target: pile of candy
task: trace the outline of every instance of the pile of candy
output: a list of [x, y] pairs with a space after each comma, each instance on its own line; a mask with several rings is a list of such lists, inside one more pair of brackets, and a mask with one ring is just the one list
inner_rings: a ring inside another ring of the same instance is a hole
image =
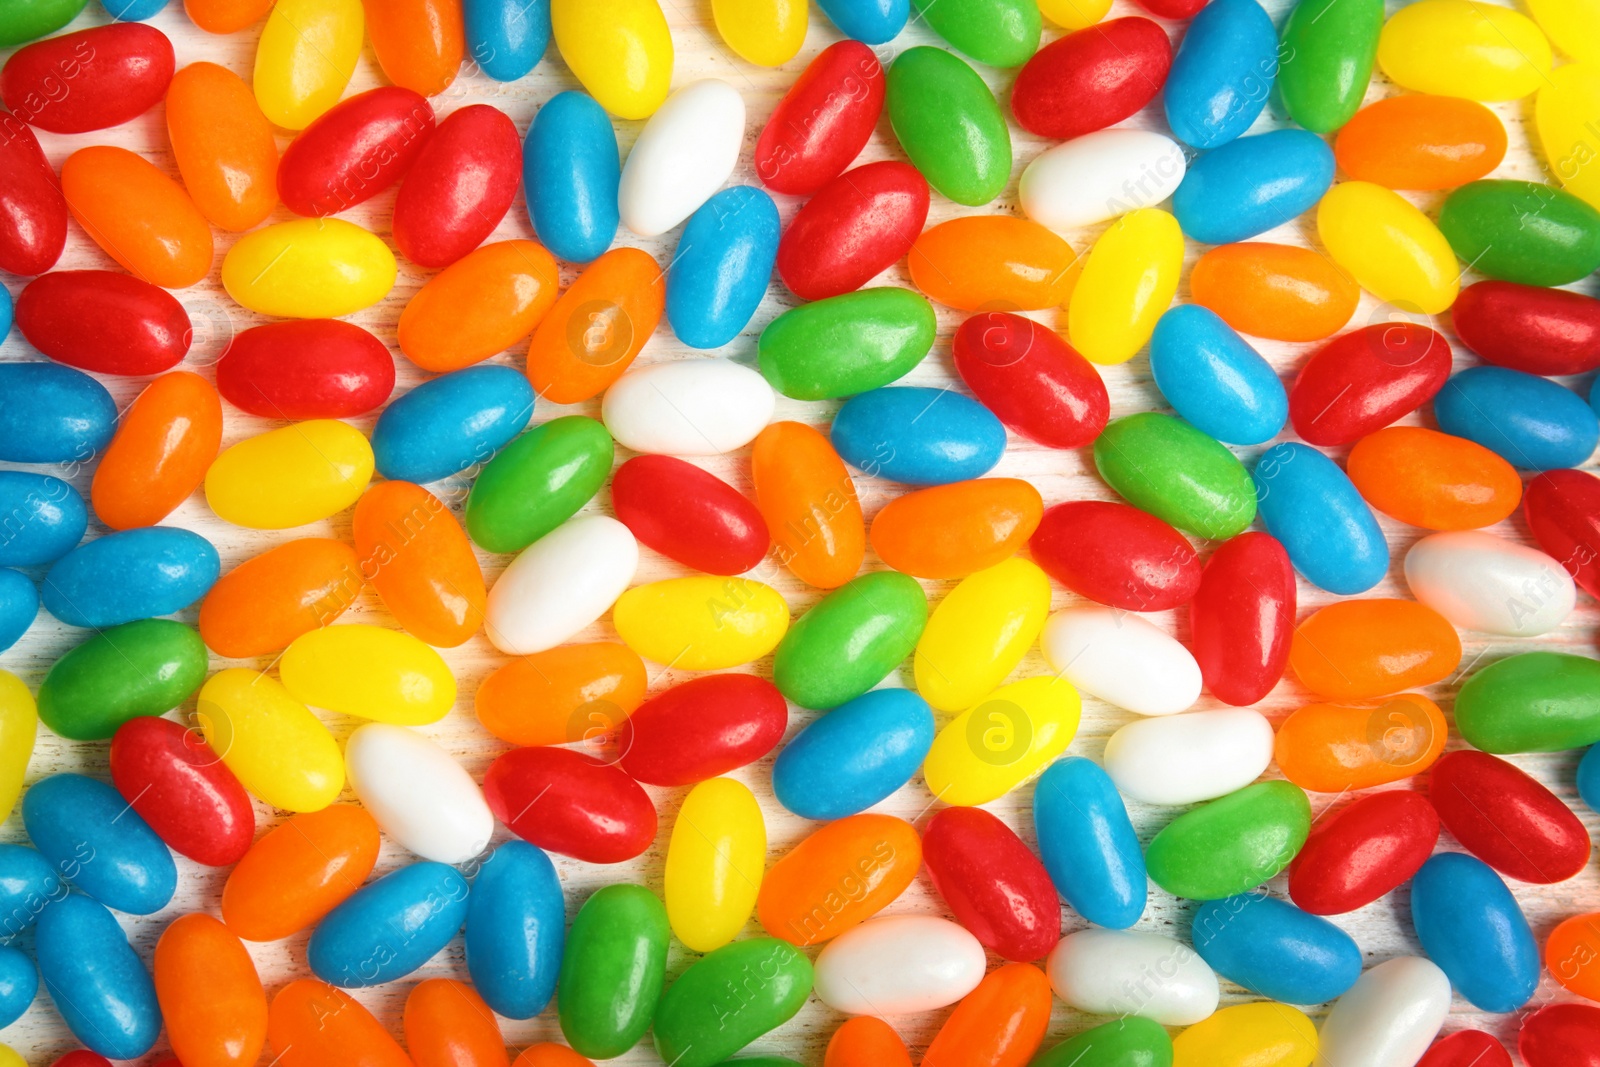
[[[1571, 751], [1600, 742], [1600, 661], [1536, 647], [1465, 668], [1460, 630], [1523, 640], [1554, 632], [1600, 583], [1600, 479], [1583, 471], [1600, 437], [1595, 409], [1554, 378], [1600, 369], [1600, 300], [1566, 288], [1600, 267], [1600, 9], [1593, 0], [1530, 0], [1531, 14], [1467, 0], [1300, 0], [1279, 30], [1256, 0], [1138, 0], [1149, 13], [1105, 20], [1111, 0], [915, 0], [915, 17], [951, 47], [898, 47], [907, 0], [818, 0], [840, 38], [807, 63], [754, 142], [755, 185], [726, 186], [746, 149], [746, 100], [728, 81], [673, 83], [674, 35], [654, 0], [188, 0], [187, 17], [209, 34], [258, 33], [252, 86], [219, 64], [177, 65], [160, 0], [102, 0], [114, 23], [63, 33], [85, 0], [1, 0], [0, 173], [0, 269], [21, 277], [14, 327], [43, 358], [0, 362], [0, 650], [48, 615], [88, 635], [29, 687], [0, 670], [0, 814], [17, 807], [30, 844], [0, 844], [0, 1026], [45, 997], [81, 1044], [61, 1067], [142, 1058], [164, 1037], [181, 1067], [509, 1067], [499, 1021], [548, 1015], [565, 1040], [522, 1049], [517, 1067], [573, 1067], [629, 1054], [645, 1037], [675, 1067], [794, 1064], [741, 1052], [816, 1000], [841, 1014], [825, 1067], [909, 1065], [894, 1019], [950, 1008], [920, 1062], [942, 1067], [1510, 1067], [1500, 1037], [1475, 1029], [1440, 1035], [1455, 995], [1507, 1025], [1525, 1067], [1600, 1067], [1600, 1008], [1572, 1000], [1528, 1009], [1544, 971], [1579, 999], [1600, 1001], [1600, 914], [1571, 916], [1539, 944], [1508, 882], [1555, 885], [1588, 867], [1590, 834], [1559, 796], [1501, 755]], [[503, 656], [473, 698], [482, 729], [507, 744], [479, 781], [423, 732], [455, 707], [458, 682], [442, 654], [482, 634]], [[433, 107], [469, 56], [491, 80], [528, 76], [552, 41], [581, 90], [543, 101], [524, 137], [496, 106]], [[809, 35], [805, 0], [711, 0], [715, 28], [741, 63], [787, 65]], [[261, 323], [233, 337], [210, 375], [182, 370], [195, 330], [178, 291], [212, 276], [215, 230], [231, 232], [220, 284]], [[1087, 454], [1118, 500], [1045, 501], [1029, 479], [991, 476], [1011, 439]], [[225, 573], [209, 539], [165, 522], [199, 490], [219, 522], [254, 531], [294, 530], [352, 510], [349, 538], [284, 539]], [[33, 131], [80, 136], [131, 122], [162, 103], [179, 180], [127, 148], [76, 143], [57, 174]], [[176, 855], [227, 872], [216, 906], [171, 920], [147, 962], [114, 916], [161, 913], [178, 892]], [[553, 860], [620, 865], [655, 848], [660, 797], [678, 802], [659, 886], [619, 881], [570, 901]], [[1332, 920], [1401, 890], [1420, 952], [1376, 963]], [[749, 329], [774, 273], [799, 302], [760, 328], [756, 369], [721, 355], [633, 365], [663, 320], [682, 346], [724, 350]], [[401, 394], [386, 341], [346, 318], [382, 303], [398, 280], [392, 246], [431, 276], [398, 313], [397, 347], [429, 379]], [[406, 993], [403, 1044], [350, 991], [405, 979], [460, 935], [469, 981], [430, 977]], [[1509, 147], [1492, 102], [1528, 99], [1550, 183], [1490, 179]], [[39, 721], [63, 740], [109, 743], [109, 777], [28, 774]], [[737, 772], [770, 757], [772, 797], [817, 826], [769, 865], [766, 814]], [[1144, 354], [1170, 413], [1115, 413], [1100, 369]], [[936, 345], [935, 303], [965, 314], [950, 343], [963, 392], [898, 384]], [[308, 972], [268, 994], [245, 943], [305, 933]], [[1082, 693], [1128, 714], [1097, 762], [1070, 754]], [[1413, 599], [1362, 598], [1388, 576], [1391, 552], [1374, 512], [1425, 531], [1400, 564]], [[1020, 216], [987, 210], [1013, 179], [1012, 124], [1052, 143], [1020, 172]], [[1143, 928], [1150, 884], [1193, 905], [1183, 939]], [[72, 220], [121, 270], [57, 270]], [[873, 809], [920, 775], [936, 805], [921, 825]], [[1274, 724], [1256, 708], [1288, 673], [1317, 699]], [[1244, 336], [1310, 345], [1289, 387]], [[394, 187], [391, 241], [340, 215]], [[758, 572], [768, 558], [821, 596], [800, 615]], [[1044, 1049], [1055, 1002], [1110, 1019]], [[748, 449], [753, 499], [696, 463]], [[983, 806], [1032, 789], [1031, 843]], [[947, 916], [888, 909], [925, 869]], [[775, 418], [779, 398], [828, 403], [829, 432]], [[1319, 250], [1252, 240], [1302, 216], [1314, 221]], [[225, 406], [283, 425], [223, 447]], [[492, 241], [522, 187], [536, 238]], [[635, 585], [642, 547], [697, 574]], [[345, 95], [366, 40], [390, 85]], [[854, 166], [884, 116], [904, 157]], [[867, 524], [852, 471], [897, 488]], [[1181, 809], [1141, 843], [1126, 803]], [[339, 620], [370, 589], [399, 628]], [[1449, 311], [1459, 341], [1483, 362], [1460, 372], [1432, 317]], [[617, 241], [681, 228], [670, 263]], [[124, 412], [96, 375], [150, 379]], [[1007, 114], [972, 62], [1014, 72]], [[1520, 511], [1536, 548], [1483, 531]], [[1417, 691], [1462, 676], [1451, 717]], [[1395, 314], [1347, 331], [1364, 290]], [[1600, 755], [1577, 770], [1584, 802], [1600, 806]], [[1272, 96], [1297, 127], [1250, 134]], [[1298, 582], [1341, 598], [1297, 619]], [[413, 858], [371, 882], [383, 838]], [[1187, 644], [1145, 616], [1187, 607]], [[313, 710], [367, 721], [340, 744]], [[645, 662], [697, 676], [651, 693]], [[1376, 65], [1404, 92], [1363, 107]], [[1397, 191], [1449, 191], [1435, 220]], [[934, 196], [979, 210], [927, 227]], [[461, 514], [425, 486], [469, 481]], [[1159, 106], [1171, 135], [1118, 124]], [[597, 409], [531, 423], [536, 401]], [[1206, 247], [1176, 305], [1188, 240]], [[1060, 234], [1104, 226], [1083, 258]], [[624, 161], [612, 119], [642, 122]], [[256, 803], [289, 813], [257, 840]], [[1011, 680], [1036, 646], [1050, 671]], [[871, 283], [902, 263], [916, 289]], [[576, 641], [607, 616], [618, 640]], [[1220, 1008], [1224, 979], [1254, 996]], [[1024, 314], [1061, 308], [1061, 333]], [[1395, 423], [1427, 406], [1438, 429]], [[1043, 15], [1068, 32], [1041, 48]], [[668, 982], [669, 952], [696, 956]]]

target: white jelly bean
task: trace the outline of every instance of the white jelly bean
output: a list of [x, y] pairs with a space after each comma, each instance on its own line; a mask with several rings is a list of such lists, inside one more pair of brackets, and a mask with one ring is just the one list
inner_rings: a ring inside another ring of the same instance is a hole
[[671, 95], [651, 117], [639, 134], [622, 170], [617, 202], [622, 222], [636, 234], [646, 237], [658, 235], [675, 227], [708, 200], [727, 180], [737, 163], [744, 139], [745, 107], [740, 92], [719, 79], [704, 79], [688, 84]]
[[1153, 131], [1117, 128], [1089, 133], [1047, 149], [1030, 163], [1021, 177], [1019, 195], [1023, 211], [1032, 219], [1051, 229], [1064, 230], [1095, 224], [1141, 208], [1154, 207], [1170, 197], [1184, 178], [1186, 165], [1183, 149], [1174, 140]]
[[647, 365], [624, 374], [606, 393], [602, 405], [602, 420], [618, 443], [637, 452], [683, 456], [715, 455], [739, 449], [754, 439], [771, 419], [776, 402], [772, 388], [758, 372], [727, 359], [691, 359]]
[[844, 1013], [894, 1015], [930, 1011], [959, 1001], [982, 981], [986, 965], [984, 949], [974, 936], [956, 923], [928, 915], [897, 915], [872, 918], [827, 943], [815, 962], [815, 993], [825, 1004]]
[[1048, 620], [1041, 638], [1041, 648], [1050, 667], [1084, 692], [1129, 711], [1145, 715], [1168, 715], [1188, 709], [1199, 697], [1202, 683], [1199, 667], [1187, 648], [1149, 621], [1126, 611], [1103, 606], [1081, 606], [1062, 609]]
[[487, 636], [496, 647], [509, 655], [527, 655], [560, 645], [602, 617], [629, 585], [638, 565], [638, 545], [628, 527], [608, 516], [585, 514], [571, 519], [521, 552], [498, 578], [488, 593], [485, 616]]
[[1105, 768], [1119, 792], [1132, 799], [1149, 804], [1184, 805], [1221, 797], [1251, 783], [1267, 769], [1274, 755], [1274, 731], [1263, 715], [1251, 709], [1224, 709], [1137, 720], [1118, 729], [1108, 741], [1103, 758]]
[[1336, 1001], [1320, 1031], [1319, 1067], [1413, 1067], [1428, 1048], [1448, 1015], [1451, 1002], [1451, 985], [1442, 970], [1428, 959], [1402, 955], [1366, 970], [1352, 987]]
[[460, 864], [477, 857], [488, 847], [495, 821], [476, 782], [454, 758], [426, 737], [406, 727], [383, 723], [369, 723], [352, 732], [346, 744], [345, 759], [348, 778], [359, 800], [386, 834], [419, 857], [441, 863]]
[[1417, 542], [1407, 553], [1404, 566], [1407, 583], [1417, 600], [1433, 608], [1455, 625], [1464, 629], [1509, 636], [1536, 636], [1559, 626], [1574, 609], [1576, 598], [1574, 582], [1561, 563], [1536, 549], [1476, 530], [1434, 533]]
[[1188, 1026], [1206, 1019], [1217, 1009], [1220, 988], [1215, 973], [1189, 945], [1148, 931], [1091, 929], [1071, 933], [1055, 945], [1046, 962], [1047, 975], [1056, 994], [1070, 1006], [1092, 1014], [1141, 1016], [1167, 1026]]

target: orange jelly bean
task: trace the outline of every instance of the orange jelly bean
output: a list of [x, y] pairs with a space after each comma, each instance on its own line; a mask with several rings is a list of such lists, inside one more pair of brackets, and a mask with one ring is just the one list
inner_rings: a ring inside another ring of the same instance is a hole
[[364, 809], [356, 805], [334, 805], [320, 810], [294, 815], [255, 842], [233, 870], [224, 885], [221, 902], [222, 918], [232, 932], [247, 941], [264, 942], [278, 940], [310, 927], [358, 889], [376, 865], [380, 843], [378, 825]]
[[1511, 464], [1494, 452], [1474, 442], [1424, 427], [1394, 427], [1382, 429], [1359, 440], [1347, 458], [1347, 474], [1365, 499], [1376, 509], [1407, 524], [1431, 530], [1464, 530], [1485, 527], [1505, 519], [1517, 509], [1522, 493], [1522, 481]]
[[423, 488], [407, 481], [388, 481], [373, 486], [360, 498], [353, 515], [352, 534], [362, 573], [403, 628], [429, 645], [455, 648], [482, 628], [486, 593], [482, 572], [466, 533], [444, 502]]
[[856, 489], [848, 470], [824, 434], [801, 423], [785, 421], [767, 425], [755, 439], [752, 450], [752, 476], [757, 506], [770, 532], [778, 561], [806, 584], [823, 589], [837, 588], [855, 576], [864, 560], [866, 539], [863, 516]]
[[1066, 304], [1075, 278], [1076, 253], [1065, 240], [1033, 220], [1006, 216], [967, 216], [946, 221], [923, 232], [912, 245], [907, 262], [914, 285], [930, 298], [949, 307], [969, 311], [1004, 311], [1037, 310]]
[[873, 520], [870, 532], [871, 545], [884, 562], [895, 569], [919, 578], [955, 579], [995, 565], [1015, 554], [1034, 532], [1043, 516], [1043, 502], [1037, 489], [1024, 479], [984, 478], [927, 488], [899, 496], [884, 507]]
[[1327, 338], [1343, 327], [1354, 313], [1361, 294], [1357, 284], [1328, 258], [1310, 249], [1264, 242], [1249, 242], [1217, 246], [1198, 259], [1190, 275], [1192, 301], [1212, 310], [1238, 332], [1277, 340], [1303, 342]]
[[595, 1067], [594, 1062], [565, 1046], [551, 1042], [544, 1042], [527, 1047], [521, 1052], [512, 1067]]
[[1340, 131], [1334, 145], [1338, 165], [1349, 177], [1400, 190], [1436, 190], [1453, 188], [1487, 176], [1504, 160], [1508, 136], [1498, 116], [1479, 102], [1460, 98], [1407, 93], [1381, 100], [1360, 110]]
[[480, 723], [493, 735], [518, 746], [558, 745], [610, 736], [643, 701], [649, 680], [639, 655], [621, 642], [596, 642], [560, 646], [511, 661], [496, 669], [480, 684], [475, 697], [475, 710]]
[[760, 886], [756, 915], [768, 934], [800, 946], [819, 944], [853, 928], [894, 901], [912, 883], [921, 865], [921, 840], [909, 822], [892, 816], [864, 813], [825, 824], [794, 847], [770, 868]]
[[366, 1007], [336, 987], [314, 979], [304, 978], [289, 983], [271, 1000], [267, 1033], [279, 1067], [415, 1067], [411, 1059]]
[[336, 539], [306, 538], [287, 542], [242, 563], [220, 578], [212, 587], [201, 604], [198, 625], [203, 640], [217, 654], [232, 659], [279, 653], [299, 635], [329, 624], [354, 603], [362, 585], [360, 560], [354, 549]]
[[1287, 780], [1311, 792], [1337, 793], [1374, 787], [1411, 777], [1430, 767], [1443, 751], [1449, 729], [1438, 705], [1417, 694], [1403, 693], [1380, 705], [1352, 706], [1317, 702], [1297, 709], [1277, 729], [1274, 759]]
[[261, 19], [271, 10], [274, 0], [185, 0], [184, 5], [187, 16], [201, 29], [214, 34], [230, 34], [247, 27]]
[[823, 1067], [911, 1067], [911, 1057], [903, 1041], [892, 1027], [883, 1020], [872, 1016], [858, 1016], [849, 1019], [836, 1030], [827, 1047]]
[[505, 1042], [493, 1012], [469, 984], [456, 980], [435, 978], [426, 980], [413, 987], [406, 1000], [403, 1018], [405, 1044], [416, 1067], [508, 1067], [510, 1060], [505, 1049]]
[[665, 308], [665, 273], [649, 254], [637, 248], [623, 247], [610, 250], [591, 263], [536, 326], [527, 355], [527, 374], [538, 395], [556, 404], [572, 404], [593, 398], [615, 382], [627, 369], [656, 328]]
[[266, 1040], [269, 1003], [253, 961], [238, 937], [211, 915], [196, 913], [179, 916], [163, 931], [154, 951], [153, 977], [167, 1035], [173, 1051], [185, 1067], [254, 1067]]
[[212, 63], [200, 62], [184, 67], [175, 74], [166, 97], [167, 126], [176, 162], [185, 186], [199, 211], [212, 223], [225, 231], [242, 232], [262, 222], [278, 203], [276, 180], [278, 153], [271, 124], [262, 113], [251, 87], [232, 71]]
[[61, 185], [71, 213], [94, 241], [117, 263], [145, 281], [169, 289], [185, 288], [200, 281], [210, 272], [213, 256], [213, 239], [208, 223], [186, 191], [145, 159], [126, 149], [108, 146], [94, 146], [75, 151], [62, 166]]
[[986, 975], [976, 988], [963, 998], [938, 1032], [921, 1061], [924, 1067], [1025, 1067], [1043, 1041], [1053, 1005], [1050, 982], [1038, 967], [1024, 963], [1010, 963]]
[[158, 524], [201, 485], [221, 443], [222, 413], [220, 398], [211, 384], [196, 374], [178, 371], [156, 378], [129, 407], [95, 472], [90, 495], [96, 515], [111, 529], [121, 530]]
[[1570, 917], [1559, 924], [1550, 934], [1544, 949], [1545, 965], [1555, 979], [1568, 990], [1589, 1000], [1600, 1001], [1600, 913], [1588, 913]]
[[468, 367], [513, 346], [531, 333], [558, 299], [559, 272], [556, 261], [542, 245], [525, 239], [493, 243], [476, 249], [429, 280], [410, 300], [398, 320], [398, 343], [403, 353], [420, 368], [441, 373]]
[[465, 53], [465, 35], [461, 0], [363, 0], [367, 33], [381, 68], [390, 82], [426, 96], [433, 96], [447, 88], [455, 79]]
[[1441, 681], [1455, 671], [1463, 654], [1458, 634], [1448, 621], [1432, 609], [1414, 601], [1379, 598], [1341, 601], [1319, 609], [1297, 627], [1291, 644], [1290, 666], [1303, 685], [1316, 694], [1336, 700], [1363, 700], [1381, 697]]

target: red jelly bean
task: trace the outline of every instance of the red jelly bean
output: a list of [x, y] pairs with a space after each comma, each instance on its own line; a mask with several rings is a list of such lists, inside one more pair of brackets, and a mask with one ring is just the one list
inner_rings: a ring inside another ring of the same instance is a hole
[[111, 1061], [100, 1055], [88, 1050], [76, 1050], [64, 1054], [53, 1062], [52, 1067], [112, 1067]]
[[425, 267], [445, 267], [476, 248], [494, 231], [512, 204], [521, 172], [521, 144], [514, 124], [503, 112], [489, 105], [470, 105], [450, 114], [427, 141], [407, 175], [394, 203], [393, 234], [398, 249], [411, 261]]
[[657, 815], [649, 797], [635, 781], [618, 768], [575, 750], [555, 747], [529, 747], [508, 751], [493, 761], [484, 778], [484, 795], [493, 814], [517, 835], [546, 850], [594, 863], [616, 863], [631, 859], [649, 848], [656, 835]]
[[1425, 796], [1408, 790], [1392, 789], [1361, 796], [1337, 814], [1319, 821], [1290, 867], [1288, 890], [1292, 901], [1307, 912], [1319, 915], [1344, 914], [1374, 902], [1409, 879], [1431, 855], [1439, 834], [1440, 818]]
[[1600, 368], [1600, 300], [1577, 292], [1486, 279], [1463, 289], [1451, 309], [1458, 338], [1483, 361], [1537, 375], [1563, 376], [1584, 373]]
[[1496, 1038], [1482, 1030], [1461, 1030], [1440, 1039], [1433, 1044], [1415, 1067], [1513, 1067], [1509, 1054]]
[[1586, 867], [1591, 847], [1589, 834], [1575, 814], [1546, 787], [1509, 762], [1483, 752], [1462, 749], [1442, 756], [1432, 769], [1430, 798], [1443, 826], [1453, 834], [1464, 848], [1508, 877], [1530, 883], [1548, 884], [1566, 880]]
[[1009, 826], [988, 811], [973, 807], [950, 807], [938, 812], [923, 831], [923, 858], [931, 881], [958, 921], [986, 947], [1004, 959], [1027, 963], [1046, 956], [1061, 937], [1061, 912], [1055, 888], [1043, 864]]
[[255, 829], [254, 810], [247, 792], [198, 732], [170, 719], [144, 716], [126, 721], [114, 734], [109, 757], [112, 782], [128, 803], [172, 849], [204, 865], [218, 867], [234, 865], [251, 846]]
[[1039, 50], [1020, 70], [1012, 90], [1011, 108], [1020, 126], [1043, 137], [1068, 139], [1109, 127], [1135, 114], [1158, 95], [1167, 77], [1172, 59], [1172, 47], [1164, 29], [1147, 18], [1132, 16], [1110, 20], [1067, 35]]
[[758, 565], [771, 545], [768, 528], [756, 506], [721, 479], [686, 461], [671, 456], [645, 455], [628, 460], [613, 474], [612, 497], [616, 517], [627, 526], [641, 543], [683, 564], [711, 575], [738, 575]]
[[713, 778], [762, 758], [781, 740], [787, 726], [787, 703], [774, 685], [765, 679], [745, 674], [719, 674], [697, 678], [671, 688], [646, 701], [624, 721], [619, 731], [620, 767], [637, 781], [657, 785], [686, 785]]
[[1191, 600], [1200, 584], [1202, 567], [1192, 546], [1181, 533], [1157, 517], [1121, 502], [1073, 501], [1049, 508], [1029, 543], [1033, 559], [1046, 572], [1074, 592], [1102, 604], [1140, 612], [1169, 610]]
[[221, 395], [239, 409], [264, 418], [293, 420], [350, 418], [375, 410], [389, 398], [395, 383], [394, 359], [383, 342], [359, 326], [339, 320], [313, 319], [272, 323], [245, 330], [234, 338], [216, 366], [216, 384]]
[[1021, 315], [994, 311], [968, 317], [954, 337], [954, 361], [957, 372], [979, 400], [1013, 430], [1051, 448], [1077, 448], [1091, 443], [1106, 425], [1109, 415], [1109, 398], [1104, 383], [1093, 366], [1051, 329]]
[[17, 50], [0, 71], [0, 97], [14, 116], [37, 128], [58, 133], [80, 133], [116, 126], [138, 117], [163, 99], [175, 71], [173, 44], [161, 31], [139, 22], [121, 22], [47, 38]]
[[125, 273], [95, 270], [54, 272], [38, 277], [24, 288], [16, 302], [16, 324], [29, 343], [51, 359], [85, 370], [116, 375], [155, 375], [181, 362], [191, 344], [192, 324], [182, 305], [166, 290]]
[[284, 151], [279, 163], [277, 181], [279, 196], [285, 206], [299, 215], [319, 217], [333, 215], [362, 202], [398, 181], [416, 160], [435, 129], [434, 114], [426, 99], [412, 90], [394, 86], [373, 89], [341, 101], [307, 126]]
[[1529, 481], [1524, 491], [1523, 504], [1525, 518], [1539, 548], [1562, 564], [1578, 585], [1593, 596], [1600, 597], [1600, 478], [1580, 470], [1557, 469], [1540, 473]]
[[1177, 21], [1191, 19], [1205, 6], [1208, 0], [1137, 0], [1140, 6], [1150, 13], [1160, 18]]
[[1295, 574], [1285, 549], [1274, 537], [1262, 532], [1245, 532], [1221, 544], [1207, 562], [1190, 608], [1191, 646], [1206, 686], [1217, 699], [1234, 706], [1251, 706], [1267, 694], [1282, 678], [1291, 648], [1297, 602]]
[[1600, 1007], [1570, 1003], [1548, 1006], [1534, 1013], [1524, 1021], [1518, 1035], [1518, 1051], [1526, 1067], [1600, 1067]]
[[54, 266], [65, 246], [68, 211], [59, 180], [31, 129], [14, 116], [0, 112], [0, 270], [27, 276], [41, 274]]
[[1421, 406], [1439, 391], [1450, 374], [1452, 356], [1448, 340], [1430, 328], [1409, 323], [1380, 323], [1340, 336], [1315, 352], [1298, 373], [1289, 395], [1290, 418], [1297, 433], [1308, 443], [1323, 446], [1347, 444], [1390, 424]]
[[929, 205], [929, 186], [918, 170], [904, 162], [882, 161], [849, 170], [824, 186], [800, 209], [782, 235], [775, 260], [778, 272], [789, 289], [804, 300], [818, 300], [856, 290], [905, 256], [923, 229]]
[[775, 109], [757, 141], [754, 154], [755, 171], [763, 184], [776, 192], [808, 196], [842, 173], [863, 149], [878, 121], [885, 100], [885, 79], [879, 60], [868, 46], [856, 40], [843, 40], [824, 49], [806, 68]]

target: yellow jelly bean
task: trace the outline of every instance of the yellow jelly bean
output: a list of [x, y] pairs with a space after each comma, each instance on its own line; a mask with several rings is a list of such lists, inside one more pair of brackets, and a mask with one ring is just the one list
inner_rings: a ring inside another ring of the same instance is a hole
[[257, 671], [237, 668], [220, 671], [205, 683], [198, 696], [197, 718], [205, 740], [249, 792], [274, 807], [299, 812], [320, 810], [335, 801], [344, 784], [344, 765], [338, 745], [323, 724], [278, 681]]
[[932, 612], [917, 646], [914, 668], [916, 690], [933, 708], [956, 712], [970, 706], [1002, 683], [1038, 637], [1050, 610], [1051, 589], [1047, 575], [1035, 564], [1018, 556], [965, 577]]
[[204, 485], [208, 504], [219, 517], [238, 526], [256, 529], [287, 529], [327, 518], [354, 504], [368, 485], [374, 469], [374, 456], [367, 438], [345, 422], [324, 419], [300, 422], [240, 441], [221, 453], [208, 469]]
[[1393, 190], [1368, 182], [1349, 181], [1337, 184], [1322, 198], [1317, 210], [1317, 231], [1330, 257], [1365, 290], [1402, 310], [1436, 315], [1452, 305], [1459, 290], [1459, 272], [1454, 251], [1433, 221]]
[[937, 735], [923, 766], [928, 789], [946, 805], [973, 806], [988, 803], [1002, 796], [1038, 772], [1065, 751], [1077, 730], [1082, 705], [1075, 687], [1058, 676], [1040, 676], [1002, 686], [954, 718]]
[[712, 0], [712, 11], [717, 30], [728, 47], [744, 59], [759, 66], [776, 67], [796, 56], [804, 41], [808, 22], [808, 0]]
[[0, 1067], [29, 1067], [23, 1056], [7, 1045], [0, 1045]]
[[664, 898], [672, 933], [691, 951], [705, 953], [729, 943], [742, 930], [754, 910], [764, 870], [767, 840], [762, 811], [752, 792], [740, 782], [726, 778], [713, 778], [697, 784], [684, 799], [671, 834], [665, 865]]
[[365, 624], [348, 624], [312, 630], [296, 638], [286, 649], [278, 666], [283, 685], [294, 698], [310, 706], [367, 719], [407, 726], [425, 725], [442, 719], [456, 701], [456, 682], [445, 660], [431, 647], [408, 633]]
[[301, 130], [338, 102], [353, 74], [363, 44], [364, 18], [362, 0], [276, 0], [258, 41], [254, 72], [254, 90], [260, 109], [272, 123], [290, 130]]
[[1110, 10], [1112, 0], [1038, 0], [1038, 5], [1043, 16], [1062, 29], [1078, 30], [1100, 22]]
[[1536, 99], [1535, 115], [1537, 129], [1549, 170], [1567, 191], [1600, 209], [1600, 127], [1600, 63], [1577, 63], [1563, 66], [1555, 71]]
[[1420, 0], [1400, 8], [1381, 30], [1377, 59], [1382, 70], [1398, 85], [1418, 92], [1487, 101], [1515, 100], [1534, 92], [1543, 85], [1553, 61], [1549, 42], [1534, 21], [1509, 8], [1470, 0]]
[[1257, 1002], [1226, 1007], [1180, 1033], [1173, 1041], [1173, 1067], [1309, 1067], [1316, 1059], [1319, 1043], [1315, 1025], [1303, 1012], [1287, 1005], [1271, 1002]]
[[695, 576], [661, 581], [630, 589], [615, 602], [612, 621], [623, 641], [643, 658], [688, 670], [720, 670], [749, 663], [773, 651], [789, 627], [790, 615], [786, 602], [774, 589], [760, 582], [738, 577]]
[[244, 307], [268, 315], [292, 318], [335, 318], [348, 315], [377, 303], [392, 289], [398, 272], [393, 254], [381, 239], [361, 227], [340, 219], [300, 219], [275, 224], [242, 236], [225, 255], [221, 280], [229, 295]]
[[1575, 59], [1590, 62], [1600, 60], [1600, 0], [1528, 0], [1527, 5], [1534, 19], [1555, 47]]
[[643, 119], [654, 113], [669, 93], [675, 53], [669, 29], [657, 0], [552, 0], [550, 11], [553, 35], [561, 56], [583, 87], [608, 111], [623, 119]]
[[1098, 238], [1088, 255], [1068, 306], [1068, 333], [1071, 344], [1087, 359], [1102, 364], [1119, 364], [1133, 357], [1149, 339], [1158, 319], [1166, 311], [1175, 295], [1183, 260], [1184, 244], [1181, 229], [1172, 214], [1148, 207], [1125, 214]]
[[38, 720], [35, 701], [25, 684], [14, 674], [0, 669], [0, 823], [8, 817], [21, 793], [26, 772], [34, 749]]

